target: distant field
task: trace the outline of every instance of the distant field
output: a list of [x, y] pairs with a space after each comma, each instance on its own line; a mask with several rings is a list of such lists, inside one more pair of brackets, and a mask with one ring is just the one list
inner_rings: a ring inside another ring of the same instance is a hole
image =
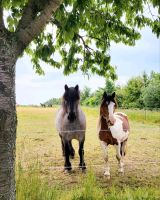
[[[142, 199], [159, 199], [160, 193], [158, 188], [160, 188], [160, 113], [155, 111], [148, 111], [146, 112], [138, 110], [122, 110], [128, 115], [130, 120], [131, 132], [128, 143], [127, 155], [125, 159], [125, 176], [119, 176], [117, 172], [117, 161], [115, 157], [115, 151], [113, 147], [110, 148], [109, 153], [109, 158], [111, 169], [111, 180], [109, 181], [103, 177], [104, 163], [96, 130], [97, 121], [99, 114], [98, 108], [91, 108], [83, 107], [87, 120], [87, 126], [85, 148], [85, 160], [88, 167], [88, 170], [86, 174], [82, 174], [77, 167], [79, 162], [77, 141], [73, 142], [76, 152], [75, 159], [71, 161], [74, 167], [72, 174], [64, 174], [61, 167], [63, 164], [63, 159], [61, 151], [61, 146], [59, 137], [55, 129], [54, 121], [57, 108], [58, 107], [52, 108], [17, 107], [18, 118], [17, 151], [16, 150], [17, 160], [17, 199], [21, 200], [25, 199], [29, 200], [54, 199], [75, 199], [79, 200], [88, 199], [121, 199], [126, 195], [126, 199], [138, 199], [137, 196], [146, 196]], [[91, 187], [87, 185], [92, 185], [93, 191], [90, 191]], [[116, 198], [117, 193], [120, 195]], [[86, 196], [90, 194], [90, 197]]]

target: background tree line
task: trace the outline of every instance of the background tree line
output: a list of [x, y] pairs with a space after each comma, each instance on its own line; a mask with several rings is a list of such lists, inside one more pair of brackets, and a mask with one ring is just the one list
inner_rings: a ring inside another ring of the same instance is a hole
[[[99, 88], [95, 91], [93, 93], [89, 87], [85, 87], [81, 92], [81, 104], [87, 106], [97, 106], [100, 104], [103, 93], [105, 90], [107, 93], [111, 93], [115, 90], [117, 97], [118, 106], [124, 108], [137, 108], [141, 109], [145, 108], [149, 109], [160, 108], [160, 73], [153, 72], [152, 71], [150, 75], [148, 75], [144, 72], [142, 75], [134, 77], [128, 80], [128, 82], [123, 86], [119, 86], [121, 85], [116, 86], [115, 82], [110, 79], [106, 79], [104, 88]], [[53, 98], [42, 104], [48, 107], [51, 107], [52, 105], [56, 105], [61, 103], [61, 98]]]

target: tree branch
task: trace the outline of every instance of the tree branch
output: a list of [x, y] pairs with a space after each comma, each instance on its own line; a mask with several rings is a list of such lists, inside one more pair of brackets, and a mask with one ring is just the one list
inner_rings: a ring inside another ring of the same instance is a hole
[[3, 15], [2, 1], [3, 0], [0, 0], [0, 30], [5, 28], [4, 24]]
[[16, 30], [18, 32], [22, 27], [22, 29], [26, 28], [35, 17], [36, 15], [36, 9], [34, 9], [35, 5], [35, 1], [33, 0], [29, 0], [28, 4], [24, 7], [22, 16], [20, 20]]
[[77, 33], [76, 35], [80, 38], [84, 46], [84, 48], [88, 50], [89, 52], [90, 50], [95, 51], [93, 49], [86, 44], [82, 36]]
[[155, 20], [154, 17], [156, 15], [153, 15], [149, 4], [147, 1], [148, 8], [153, 20]]
[[20, 21], [19, 27], [16, 33], [16, 34], [21, 45], [22, 50], [28, 46], [28, 45], [33, 39], [39, 35], [44, 28], [47, 23], [51, 18], [52, 17], [52, 13], [55, 12], [60, 5], [62, 0], [53, 0], [45, 1], [48, 3], [45, 3], [45, 4], [42, 11], [41, 11], [39, 16], [35, 17], [35, 19], [32, 18], [34, 15], [33, 11], [29, 11], [32, 12], [32, 17], [28, 17], [26, 21], [27, 25], [28, 26], [22, 25], [25, 21], [25, 16], [27, 15], [26, 11], [32, 9], [33, 9], [33, 0], [30, 0], [30, 5], [29, 5], [24, 9], [24, 13], [21, 20]]

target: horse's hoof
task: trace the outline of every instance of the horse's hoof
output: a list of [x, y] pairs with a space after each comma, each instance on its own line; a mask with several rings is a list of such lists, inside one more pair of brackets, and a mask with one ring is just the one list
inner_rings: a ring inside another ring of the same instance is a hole
[[85, 163], [83, 164], [79, 164], [79, 169], [83, 170], [81, 171], [86, 170], [86, 166]]
[[104, 175], [109, 181], [110, 179], [110, 173], [109, 172], [105, 172]]
[[124, 169], [118, 169], [118, 173], [121, 175], [124, 175]]
[[72, 166], [65, 166], [64, 169], [64, 171], [66, 171], [70, 172], [72, 170]]
[[84, 173], [86, 172], [86, 166], [83, 166], [78, 168]]
[[68, 174], [71, 173], [72, 169], [73, 168], [66, 168], [65, 166], [64, 171], [64, 173]]
[[70, 174], [71, 172], [71, 170], [68, 170], [64, 169], [64, 173], [66, 174]]
[[106, 175], [104, 172], [104, 177], [108, 180], [110, 180], [111, 176], [110, 178], [110, 175]]

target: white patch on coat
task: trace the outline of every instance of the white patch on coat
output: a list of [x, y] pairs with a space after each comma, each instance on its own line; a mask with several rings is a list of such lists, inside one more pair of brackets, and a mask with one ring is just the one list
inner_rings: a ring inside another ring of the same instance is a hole
[[108, 159], [108, 150], [107, 143], [103, 141], [100, 141], [100, 144], [103, 151], [104, 160], [106, 161], [106, 165], [104, 175], [110, 177], [110, 169]]
[[110, 126], [109, 126], [112, 136], [116, 139], [117, 139], [118, 142], [122, 142], [128, 138], [129, 133], [128, 131], [124, 131], [123, 128], [123, 122], [119, 117], [119, 116], [114, 115], [115, 122], [114, 125]]
[[119, 169], [117, 170], [121, 173], [124, 173], [124, 169], [123, 156], [121, 156], [120, 152], [121, 146], [120, 142], [118, 145], [114, 145], [116, 150], [116, 154], [119, 159], [118, 161], [119, 165]]
[[109, 119], [113, 125], [115, 123], [114, 110], [115, 103], [111, 101], [108, 106], [109, 118]]
[[100, 141], [100, 144], [104, 154], [104, 156], [108, 154], [107, 147], [107, 143], [103, 141]]

